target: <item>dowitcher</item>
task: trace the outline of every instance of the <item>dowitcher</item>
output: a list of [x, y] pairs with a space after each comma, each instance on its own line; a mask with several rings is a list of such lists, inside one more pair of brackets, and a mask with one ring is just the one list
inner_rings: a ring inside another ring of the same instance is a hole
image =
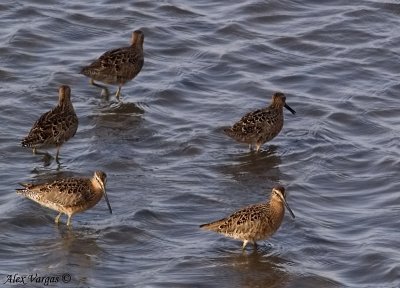
[[103, 194], [111, 214], [113, 213], [106, 193], [106, 174], [101, 171], [95, 171], [92, 178], [67, 178], [59, 179], [49, 183], [37, 184], [20, 184], [25, 188], [17, 189], [17, 193], [22, 195], [46, 207], [59, 212], [55, 219], [55, 223], [59, 224], [59, 219], [63, 213], [68, 216], [67, 225], [71, 225], [71, 218], [74, 214], [82, 212], [91, 208], [99, 202]]
[[256, 248], [256, 241], [268, 238], [276, 232], [280, 226], [283, 219], [286, 207], [294, 220], [295, 216], [286, 201], [285, 189], [281, 186], [277, 186], [272, 189], [271, 197], [268, 202], [248, 206], [239, 210], [231, 215], [225, 218], [206, 224], [200, 225], [201, 228], [219, 233], [231, 238], [238, 239], [243, 241], [242, 249], [244, 250], [248, 242], [251, 242]]
[[283, 115], [283, 106], [293, 114], [297, 113], [286, 103], [286, 98], [284, 94], [280, 92], [275, 92], [272, 97], [272, 103], [267, 107], [248, 113], [231, 127], [223, 130], [229, 136], [239, 142], [249, 144], [250, 149], [252, 149], [254, 144], [256, 147], [256, 151], [259, 151], [261, 145], [277, 136], [282, 129], [284, 120]]
[[58, 163], [59, 151], [63, 143], [67, 141], [75, 135], [78, 127], [78, 119], [72, 104], [70, 97], [71, 92], [70, 87], [66, 85], [62, 85], [59, 89], [59, 101], [56, 107], [40, 116], [40, 117], [34, 124], [28, 135], [21, 142], [22, 146], [33, 148], [33, 152], [35, 155], [37, 148], [44, 148], [53, 146], [57, 146], [56, 160]]
[[90, 83], [95, 86], [102, 88], [108, 96], [108, 90], [105, 86], [95, 83], [94, 80], [108, 84], [119, 85], [118, 89], [115, 96], [119, 99], [121, 88], [125, 83], [133, 79], [141, 70], [144, 63], [143, 45], [144, 39], [143, 31], [137, 30], [132, 33], [131, 46], [127, 47], [119, 48], [108, 51], [103, 54], [91, 64], [85, 67], [81, 70], [81, 74], [91, 78]]

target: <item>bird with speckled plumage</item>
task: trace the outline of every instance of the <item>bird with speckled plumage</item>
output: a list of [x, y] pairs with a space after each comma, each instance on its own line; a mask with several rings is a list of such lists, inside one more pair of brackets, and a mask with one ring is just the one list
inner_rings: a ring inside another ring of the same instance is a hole
[[95, 206], [100, 200], [104, 196], [105, 199], [110, 212], [112, 215], [112, 210], [106, 192], [106, 174], [102, 171], [95, 171], [92, 178], [79, 178], [77, 177], [63, 178], [47, 183], [37, 184], [27, 183], [29, 184], [20, 183], [23, 188], [17, 189], [17, 193], [38, 203], [43, 206], [59, 212], [58, 216], [55, 219], [55, 223], [59, 224], [59, 220], [62, 214], [66, 214], [68, 216], [67, 225], [71, 226], [71, 219], [73, 215], [87, 210]]
[[252, 243], [256, 249], [256, 241], [262, 240], [270, 237], [277, 231], [281, 224], [283, 219], [286, 207], [294, 220], [295, 216], [286, 201], [286, 197], [285, 188], [281, 186], [277, 186], [272, 189], [271, 197], [268, 202], [248, 206], [237, 211], [225, 218], [206, 224], [200, 225], [201, 228], [219, 233], [225, 236], [243, 241], [242, 249], [244, 250], [248, 242]]
[[34, 124], [29, 133], [21, 142], [22, 146], [32, 148], [35, 155], [37, 148], [57, 147], [56, 159], [57, 163], [59, 159], [59, 152], [62, 145], [75, 135], [78, 127], [78, 119], [71, 101], [71, 91], [70, 87], [66, 85], [62, 85], [59, 89], [59, 101], [56, 107], [40, 116], [40, 117]]
[[144, 54], [143, 50], [144, 36], [143, 31], [137, 30], [132, 33], [132, 41], [130, 46], [115, 49], [108, 51], [103, 54], [95, 61], [81, 70], [81, 74], [91, 78], [90, 83], [95, 86], [102, 88], [108, 96], [108, 91], [107, 87], [93, 82], [96, 80], [107, 84], [118, 85], [118, 89], [115, 95], [117, 99], [119, 99], [122, 86], [127, 82], [135, 78], [142, 68], [144, 63]]
[[280, 92], [275, 92], [272, 97], [272, 103], [266, 107], [246, 114], [237, 122], [231, 127], [224, 129], [225, 134], [239, 142], [248, 144], [251, 151], [254, 145], [257, 152], [264, 143], [271, 140], [278, 135], [282, 128], [284, 123], [283, 110], [284, 107], [289, 110], [293, 114], [297, 113], [286, 103], [286, 96]]

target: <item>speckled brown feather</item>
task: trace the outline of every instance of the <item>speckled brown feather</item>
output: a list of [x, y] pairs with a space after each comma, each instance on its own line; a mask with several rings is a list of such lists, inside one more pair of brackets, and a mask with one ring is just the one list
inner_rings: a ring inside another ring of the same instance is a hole
[[205, 224], [199, 226], [201, 228], [219, 233], [232, 238], [242, 240], [244, 248], [248, 242], [256, 243], [256, 241], [268, 238], [276, 232], [282, 223], [285, 211], [285, 204], [293, 218], [295, 216], [285, 201], [285, 189], [281, 186], [273, 187], [271, 196], [268, 202], [248, 206], [237, 211], [225, 218]]
[[[95, 204], [101, 199], [102, 194], [98, 194], [97, 199], [95, 199], [96, 194], [91, 192], [92, 186], [90, 179], [80, 178], [67, 178], [57, 180], [50, 183], [38, 184], [23, 184], [24, 188], [17, 190], [17, 193], [22, 195], [38, 203], [48, 207], [45, 203], [56, 206], [61, 206], [65, 208], [82, 206], [89, 202]], [[94, 200], [98, 200], [95, 203]]]
[[115, 84], [122, 85], [131, 80], [140, 72], [144, 64], [143, 41], [144, 37], [143, 32], [138, 30], [133, 33], [133, 37], [132, 46], [114, 49], [106, 52], [91, 64], [85, 67], [81, 71], [81, 73], [95, 80], [110, 84]]
[[238, 141], [250, 144], [263, 141], [263, 143], [270, 140], [279, 134], [283, 126], [283, 115], [282, 110], [276, 109], [272, 109], [268, 108], [258, 110], [248, 113], [244, 116], [236, 123], [230, 128], [225, 130], [225, 133], [229, 136]]
[[[20, 184], [25, 188], [17, 189], [17, 193], [38, 203], [41, 205], [69, 216], [68, 223], [70, 223], [71, 216], [75, 214], [91, 208], [97, 204], [104, 194], [105, 197], [111, 213], [112, 213], [105, 190], [106, 174], [101, 171], [96, 171], [92, 178], [68, 178], [58, 179], [49, 183], [35, 184]], [[55, 221], [58, 223], [59, 215]]]
[[255, 241], [267, 238], [276, 232], [282, 221], [284, 213], [284, 208], [282, 203], [271, 208], [271, 203], [262, 203], [249, 206], [241, 209], [227, 217], [201, 226], [201, 228], [216, 232], [235, 239]]
[[[241, 143], [246, 143], [252, 145], [256, 145], [258, 150], [261, 145], [277, 136], [281, 130], [284, 122], [283, 113], [283, 107], [287, 106], [285, 102], [285, 97], [283, 93], [277, 92], [272, 96], [272, 102], [268, 107], [251, 112], [248, 113], [244, 116], [230, 128], [224, 129], [224, 132], [230, 137]], [[295, 112], [289, 107], [290, 111]]]
[[37, 148], [49, 146], [59, 146], [74, 136], [78, 127], [78, 119], [73, 107], [70, 97], [70, 88], [64, 84], [59, 90], [59, 102], [56, 107], [40, 116], [40, 117], [34, 124], [28, 135], [21, 142], [22, 146], [26, 147]]

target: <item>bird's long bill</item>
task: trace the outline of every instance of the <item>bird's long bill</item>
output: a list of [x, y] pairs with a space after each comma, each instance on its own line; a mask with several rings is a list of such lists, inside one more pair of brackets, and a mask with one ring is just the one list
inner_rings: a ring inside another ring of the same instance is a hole
[[282, 200], [288, 211], [289, 211], [292, 218], [295, 219], [295, 216], [293, 212], [286, 201], [283, 197], [280, 197]]
[[292, 114], [296, 114], [295, 110], [293, 110], [290, 106], [285, 103], [284, 107], [289, 110]]
[[112, 213], [112, 209], [107, 196], [105, 187], [103, 187], [104, 197], [105, 199], [110, 212], [111, 215]]

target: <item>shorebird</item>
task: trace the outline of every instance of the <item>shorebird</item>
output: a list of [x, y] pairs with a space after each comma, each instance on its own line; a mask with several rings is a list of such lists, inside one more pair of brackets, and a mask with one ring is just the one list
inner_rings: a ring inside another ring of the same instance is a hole
[[82, 212], [91, 208], [99, 202], [103, 195], [105, 199], [111, 215], [112, 211], [106, 192], [106, 174], [101, 171], [95, 171], [92, 178], [65, 178], [56, 180], [52, 182], [40, 184], [28, 184], [20, 183], [25, 188], [17, 189], [17, 193], [22, 195], [46, 207], [59, 212], [55, 219], [55, 223], [59, 224], [59, 219], [63, 213], [68, 216], [67, 225], [71, 226], [71, 218], [74, 214]]
[[122, 85], [131, 80], [140, 72], [144, 63], [144, 56], [143, 49], [144, 35], [142, 31], [137, 30], [132, 33], [131, 46], [127, 47], [119, 48], [108, 51], [103, 54], [91, 64], [85, 67], [81, 70], [81, 74], [91, 78], [90, 83], [95, 86], [102, 88], [108, 96], [108, 91], [107, 87], [94, 82], [94, 80], [109, 84], [118, 85], [119, 87], [115, 95], [118, 100], [119, 98]]
[[21, 141], [22, 147], [29, 147], [33, 149], [33, 153], [35, 154], [37, 149], [40, 148], [55, 146], [57, 147], [56, 160], [58, 163], [59, 151], [63, 143], [67, 141], [75, 135], [78, 127], [78, 119], [73, 107], [70, 97], [71, 90], [69, 86], [63, 84], [59, 89], [59, 101], [56, 107], [40, 116], [40, 117], [34, 124], [28, 135]]
[[280, 226], [283, 219], [286, 207], [294, 220], [295, 216], [286, 201], [285, 188], [281, 186], [277, 186], [272, 189], [271, 197], [268, 202], [248, 206], [237, 211], [225, 218], [206, 224], [200, 225], [201, 228], [219, 233], [231, 238], [241, 240], [243, 241], [242, 251], [244, 250], [248, 242], [253, 243], [255, 249], [257, 246], [256, 241], [268, 238], [276, 232]]
[[283, 115], [283, 106], [293, 114], [297, 113], [286, 103], [286, 98], [284, 94], [280, 92], [275, 92], [272, 97], [272, 102], [269, 106], [246, 114], [237, 122], [232, 127], [224, 129], [225, 134], [239, 142], [248, 144], [251, 151], [254, 144], [256, 147], [256, 151], [258, 152], [262, 144], [273, 139], [274, 137], [278, 135], [282, 128], [284, 120]]

